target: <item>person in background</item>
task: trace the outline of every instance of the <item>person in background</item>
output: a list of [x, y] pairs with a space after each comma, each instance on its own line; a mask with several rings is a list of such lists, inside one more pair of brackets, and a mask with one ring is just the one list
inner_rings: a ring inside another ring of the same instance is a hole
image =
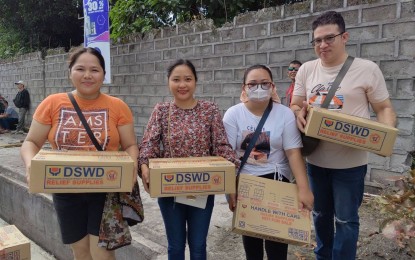
[[[305, 167], [300, 150], [302, 144], [299, 132], [297, 128], [294, 115], [290, 109], [280, 103], [273, 80], [272, 74], [269, 68], [263, 65], [255, 65], [246, 69], [243, 80], [241, 98], [242, 102], [228, 109], [224, 115], [223, 120], [229, 142], [239, 157], [243, 157], [246, 147], [246, 143], [255, 130], [269, 103], [272, 102], [272, 109], [264, 124], [263, 128], [247, 161], [241, 170], [241, 174], [249, 174], [278, 181], [289, 182], [295, 177], [297, 186], [300, 209], [312, 210], [313, 204], [313, 195], [309, 187]], [[247, 260], [254, 260], [263, 259], [264, 251], [264, 240], [244, 235], [242, 238]], [[265, 249], [268, 259], [287, 259], [288, 244], [265, 240]], [[234, 193], [229, 200], [229, 207], [233, 212], [236, 206], [236, 197]], [[263, 156], [257, 156], [260, 150]]]
[[14, 103], [17, 108], [19, 108], [19, 115], [18, 124], [16, 128], [15, 134], [24, 134], [24, 133], [26, 114], [29, 109], [30, 105], [30, 95], [28, 91], [25, 87], [25, 85], [24, 81], [20, 80], [21, 81], [15, 82], [16, 87], [18, 88], [18, 92], [13, 100]]
[[5, 108], [5, 109], [4, 113], [0, 114], [0, 133], [6, 133], [13, 129], [18, 122], [18, 113], [12, 108], [8, 106], [8, 101], [4, 100]]
[[287, 74], [290, 79], [291, 79], [291, 83], [286, 92], [286, 106], [290, 107], [291, 102], [293, 94], [295, 83], [295, 79], [297, 72], [302, 64], [301, 62], [297, 60], [292, 60], [294, 61], [291, 61], [287, 70]]
[[[321, 141], [319, 145], [313, 153], [306, 158], [308, 176], [315, 200], [313, 214], [317, 245], [314, 251], [317, 259], [340, 259], [351, 260], [356, 258], [357, 243], [359, 234], [359, 219], [358, 210], [362, 202], [364, 189], [364, 181], [367, 170], [368, 152], [325, 141]], [[298, 128], [303, 132], [306, 124], [307, 107], [310, 101], [321, 92], [328, 92], [332, 84], [348, 56], [346, 49], [346, 44], [350, 36], [345, 27], [345, 23], [341, 14], [334, 11], [329, 11], [322, 14], [312, 23], [313, 37], [312, 44], [318, 59], [307, 62], [302, 65], [297, 73], [293, 99], [291, 103], [291, 108], [296, 115]], [[344, 100], [340, 113], [366, 118], [370, 118], [369, 104], [373, 109], [379, 122], [394, 127], [396, 123], [396, 115], [391, 103], [384, 78], [378, 66], [371, 61], [358, 58], [356, 57], [335, 93], [339, 100]]]
[[4, 97], [0, 94], [0, 114], [4, 113], [5, 109], [5, 101], [6, 101]]
[[[220, 113], [217, 105], [209, 101], [199, 100], [194, 97], [196, 89], [197, 77], [195, 67], [190, 61], [181, 59], [174, 62], [167, 70], [168, 86], [173, 97], [173, 101], [156, 104], [148, 123], [140, 146], [139, 167], [144, 187], [149, 192], [149, 158], [156, 158], [221, 156], [239, 166], [239, 162], [236, 158], [234, 152], [228, 142]], [[166, 197], [158, 198], [158, 202], [164, 222], [168, 243], [168, 260], [185, 260], [186, 236], [189, 246], [191, 260], [207, 260], [206, 243], [214, 202], [214, 195], [208, 195], [204, 209], [175, 202], [175, 197]], [[164, 149], [160, 150], [161, 144]]]
[[[128, 226], [142, 221], [144, 216], [135, 174], [134, 187], [131, 193], [59, 193], [53, 194], [53, 202], [57, 215], [63, 242], [70, 245], [76, 260], [86, 259], [90, 260], [115, 259], [115, 254], [113, 250], [131, 243], [131, 237]], [[92, 48], [77, 48], [71, 54], [69, 60], [69, 76], [72, 83], [75, 88], [72, 93], [103, 151], [117, 151], [121, 149], [125, 151], [136, 161], [138, 154], [138, 150], [133, 125], [133, 115], [126, 103], [119, 99], [100, 92], [103, 83], [105, 72], [105, 64], [104, 59], [100, 52]], [[88, 136], [66, 92], [49, 95], [40, 103], [33, 116], [33, 120], [27, 136], [21, 148], [21, 155], [25, 164], [27, 180], [30, 184], [31, 174], [37, 174], [30, 172], [31, 160], [38, 152], [47, 139], [54, 150], [87, 150], [96, 151], [97, 149]], [[131, 216], [134, 220], [123, 218], [122, 205], [128, 205], [136, 213]], [[138, 165], [135, 163], [135, 173]]]

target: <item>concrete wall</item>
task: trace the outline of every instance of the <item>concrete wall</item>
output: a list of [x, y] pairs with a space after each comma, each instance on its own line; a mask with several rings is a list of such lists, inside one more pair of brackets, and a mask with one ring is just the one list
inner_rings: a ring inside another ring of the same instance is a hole
[[[414, 129], [415, 104], [414, 100], [415, 62], [415, 9], [413, 0], [375, 0], [371, 1], [351, 0], [313, 0], [300, 3], [261, 10], [240, 15], [231, 22], [220, 28], [215, 28], [209, 19], [156, 30], [143, 36], [131, 36], [127, 42], [112, 44], [111, 51], [112, 84], [103, 87], [103, 91], [125, 100], [134, 112], [136, 135], [141, 138], [153, 107], [158, 102], [171, 99], [166, 84], [167, 80], [166, 69], [169, 63], [178, 58], [184, 58], [192, 60], [197, 68], [199, 80], [197, 90], [197, 97], [215, 101], [223, 111], [238, 102], [243, 72], [246, 67], [258, 63], [266, 64], [272, 69], [279, 94], [282, 98], [289, 83], [286, 72], [289, 61], [296, 59], [304, 62], [315, 58], [314, 50], [309, 43], [312, 39], [311, 22], [321, 13], [328, 10], [335, 10], [343, 14], [351, 37], [347, 48], [351, 55], [372, 60], [378, 64], [385, 76], [393, 104], [398, 114], [398, 127], [400, 131], [392, 157], [386, 158], [371, 154], [368, 181], [383, 181], [385, 177], [408, 170], [412, 159], [409, 152], [415, 150]], [[50, 51], [43, 60], [39, 52], [0, 62], [0, 91], [10, 102], [17, 92], [12, 82], [22, 79], [26, 81], [33, 100], [30, 116], [41, 100], [49, 94], [71, 90], [66, 61], [68, 54], [59, 49]]]
[[0, 216], [7, 221], [17, 226], [21, 232], [25, 234], [49, 252], [52, 252], [57, 259], [71, 259], [72, 253], [69, 247], [62, 244], [55, 211], [53, 205], [50, 201], [51, 199], [46, 197], [42, 194], [30, 194], [24, 184], [10, 178], [6, 178], [2, 175], [0, 175], [0, 193], [2, 197], [0, 200]]

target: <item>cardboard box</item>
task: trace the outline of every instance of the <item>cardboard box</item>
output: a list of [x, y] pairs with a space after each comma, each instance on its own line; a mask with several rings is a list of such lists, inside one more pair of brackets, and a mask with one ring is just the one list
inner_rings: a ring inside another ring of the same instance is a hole
[[390, 156], [393, 151], [393, 147], [399, 130], [369, 119], [352, 116], [321, 108], [313, 107], [309, 109], [307, 117], [307, 124], [305, 128], [305, 135], [351, 147], [372, 152], [384, 156]]
[[133, 186], [134, 162], [127, 152], [119, 151], [107, 151], [103, 152], [93, 151], [74, 151], [42, 150], [32, 159], [29, 191], [32, 193], [66, 193], [111, 192], [131, 192]]
[[235, 193], [235, 165], [222, 157], [213, 157], [199, 157], [177, 158], [161, 158], [149, 160], [150, 176], [150, 197], [169, 197], [174, 196], [197, 195]]
[[26, 237], [13, 225], [7, 225], [9, 226], [0, 227], [0, 260], [31, 260], [30, 244], [30, 240]]
[[297, 188], [295, 184], [281, 182], [246, 174], [240, 174], [238, 184], [238, 193], [237, 206], [234, 212], [232, 228], [233, 232], [244, 235], [280, 242], [297, 245], [304, 245], [310, 243], [311, 227], [310, 213], [306, 210], [300, 212], [298, 208], [298, 203]]

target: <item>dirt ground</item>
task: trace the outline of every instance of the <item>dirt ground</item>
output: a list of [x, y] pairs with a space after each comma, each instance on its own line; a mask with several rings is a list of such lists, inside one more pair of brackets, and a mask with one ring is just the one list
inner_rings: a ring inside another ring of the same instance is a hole
[[[373, 198], [365, 196], [363, 204], [359, 210], [361, 224], [360, 229], [360, 233], [358, 245], [358, 254], [357, 259], [367, 260], [378, 259], [399, 260], [414, 259], [404, 249], [400, 249], [395, 241], [385, 238], [379, 231], [379, 222], [381, 218], [377, 209], [375, 209], [372, 202]], [[229, 227], [223, 227], [212, 225], [211, 230], [216, 228], [215, 232], [210, 232], [208, 249], [209, 255], [209, 259], [213, 259], [224, 260], [229, 259], [240, 260], [245, 259], [240, 235], [231, 232]], [[310, 246], [303, 247], [289, 245], [289, 260], [302, 260], [315, 259], [313, 251], [314, 239], [314, 232], [312, 232], [312, 242]]]

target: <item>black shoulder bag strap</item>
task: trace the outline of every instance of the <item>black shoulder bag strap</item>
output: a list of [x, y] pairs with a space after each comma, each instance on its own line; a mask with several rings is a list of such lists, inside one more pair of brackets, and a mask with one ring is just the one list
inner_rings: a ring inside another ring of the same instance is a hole
[[70, 92], [67, 93], [67, 94], [78, 115], [78, 116], [83, 124], [84, 127], [89, 137], [95, 146], [98, 151], [103, 151], [102, 147], [101, 146], [98, 142], [88, 124], [83, 114], [74, 97], [72, 93]]
[[323, 108], [328, 108], [331, 101], [335, 94], [336, 90], [337, 90], [339, 85], [343, 79], [348, 70], [352, 63], [354, 59], [354, 57], [349, 55], [346, 60], [338, 74], [323, 102], [321, 106]]
[[256, 141], [269, 114], [272, 109], [273, 103], [272, 99], [270, 99], [269, 103], [266, 109], [263, 114], [261, 119], [257, 126], [255, 131], [250, 141], [248, 146], [245, 151], [243, 158], [241, 159], [241, 163], [238, 171], [236, 176], [238, 176], [240, 173], [249, 156], [250, 153], [256, 143]]

